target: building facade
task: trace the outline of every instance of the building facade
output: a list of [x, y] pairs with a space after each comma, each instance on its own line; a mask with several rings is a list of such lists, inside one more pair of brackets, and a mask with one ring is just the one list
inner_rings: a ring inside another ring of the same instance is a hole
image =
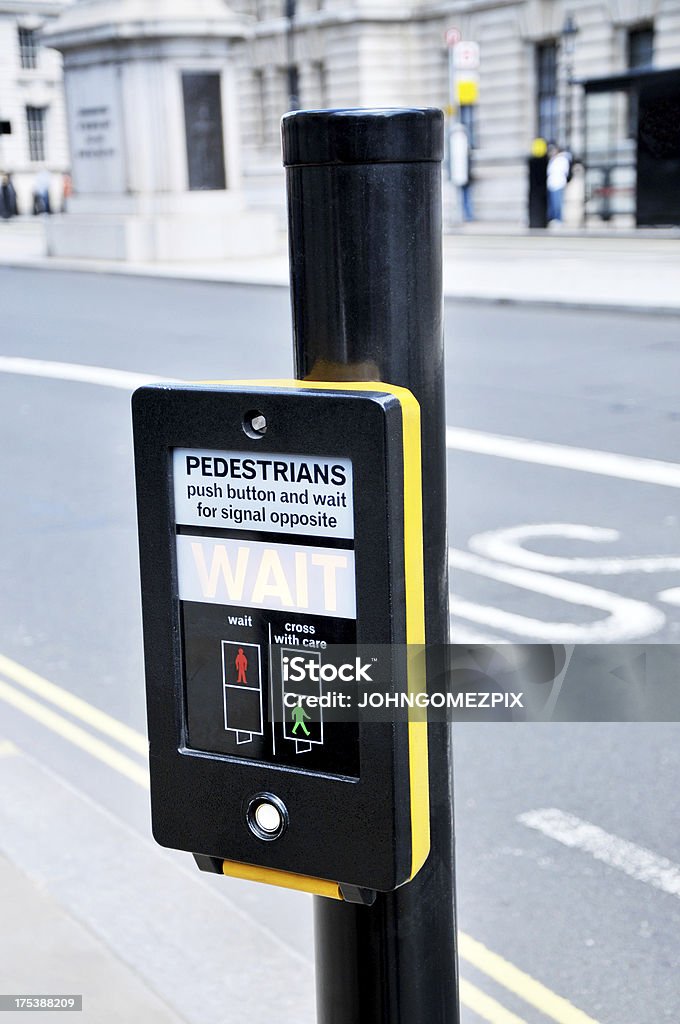
[[[462, 38], [480, 44], [477, 101], [462, 110], [472, 138], [472, 163], [475, 215], [482, 220], [520, 224], [526, 221], [527, 159], [533, 139], [538, 136], [569, 146], [578, 158], [585, 149], [583, 92], [577, 81], [651, 66], [660, 69], [680, 66], [680, 0], [410, 0], [232, 0], [223, 6], [238, 19], [240, 28], [229, 55], [235, 67], [237, 104], [229, 126], [230, 147], [241, 151], [225, 154], [242, 168], [244, 193], [250, 205], [276, 209], [284, 219], [284, 195], [279, 136], [279, 118], [292, 107], [432, 105], [447, 108], [450, 100], [448, 29], [457, 28]], [[40, 43], [40, 31], [70, 0], [0, 0], [0, 121], [10, 121], [13, 134], [0, 136], [0, 170], [13, 171], [22, 210], [29, 209], [36, 173], [46, 166], [58, 177], [69, 165], [60, 55]], [[624, 153], [631, 101], [620, 99], [618, 149]], [[611, 112], [607, 113], [600, 130], [610, 131]]]
[[239, 46], [240, 109], [245, 179], [252, 201], [271, 202], [282, 199], [278, 123], [280, 116], [296, 102], [300, 107], [426, 105], [447, 107], [449, 100], [447, 29], [457, 27], [463, 39], [478, 42], [480, 50], [478, 101], [464, 112], [472, 133], [475, 209], [480, 220], [521, 223], [526, 219], [527, 159], [533, 138], [540, 136], [569, 146], [577, 156], [584, 145], [582, 91], [576, 81], [652, 65], [659, 68], [680, 66], [680, 0], [452, 0], [448, 2], [372, 0], [243, 0], [230, 4], [248, 23], [247, 36]]
[[62, 177], [69, 167], [69, 162], [63, 91], [61, 55], [41, 43], [41, 30], [58, 15], [65, 5], [63, 0], [0, 0], [0, 120], [12, 130], [0, 136], [0, 172], [11, 172], [16, 190], [20, 213], [30, 213], [33, 207], [33, 191], [39, 171], [51, 171], [50, 192], [53, 206], [59, 207], [62, 196]]

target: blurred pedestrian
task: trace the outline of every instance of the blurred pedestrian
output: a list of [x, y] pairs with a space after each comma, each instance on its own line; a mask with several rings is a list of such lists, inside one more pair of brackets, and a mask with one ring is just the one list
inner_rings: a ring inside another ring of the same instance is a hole
[[458, 187], [460, 198], [463, 219], [468, 223], [474, 219], [472, 196], [471, 158], [469, 138], [466, 127], [461, 122], [456, 122], [452, 127], [450, 140], [451, 150], [451, 175], [453, 183]]
[[571, 174], [571, 154], [557, 146], [553, 144], [549, 147], [549, 156], [547, 168], [548, 216], [548, 222], [562, 223], [564, 194]]
[[7, 173], [3, 175], [0, 187], [0, 215], [4, 220], [18, 215], [16, 192], [12, 181], [11, 174]]
[[61, 212], [63, 213], [67, 212], [69, 200], [73, 193], [72, 179], [69, 172], [64, 172], [62, 179], [62, 197]]
[[50, 214], [51, 210], [50, 194], [51, 180], [50, 172], [45, 167], [37, 173], [33, 190], [33, 211], [35, 215], [43, 213]]

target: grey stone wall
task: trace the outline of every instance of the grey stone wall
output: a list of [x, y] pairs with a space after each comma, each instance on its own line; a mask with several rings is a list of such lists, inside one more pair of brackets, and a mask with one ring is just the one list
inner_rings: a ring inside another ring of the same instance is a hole
[[[578, 24], [573, 71], [576, 79], [607, 74], [626, 69], [628, 30], [651, 21], [655, 29], [655, 66], [680, 66], [680, 0], [453, 0], [447, 3], [392, 3], [387, 0], [298, 0], [292, 43], [281, 0], [244, 1], [235, 6], [249, 21], [249, 35], [239, 55], [245, 171], [251, 193], [281, 197], [279, 162], [278, 121], [287, 108], [286, 68], [290, 44], [300, 75], [300, 99], [303, 106], [447, 105], [448, 99], [447, 54], [444, 39], [446, 28], [453, 25], [480, 45], [479, 101], [475, 111], [476, 147], [474, 155], [475, 203], [479, 219], [523, 223], [526, 205], [526, 159], [537, 128], [535, 51], [538, 43], [558, 38], [568, 12]], [[572, 85], [572, 145], [577, 153], [582, 145], [582, 91]], [[563, 57], [559, 66], [560, 132], [564, 139], [568, 85]]]

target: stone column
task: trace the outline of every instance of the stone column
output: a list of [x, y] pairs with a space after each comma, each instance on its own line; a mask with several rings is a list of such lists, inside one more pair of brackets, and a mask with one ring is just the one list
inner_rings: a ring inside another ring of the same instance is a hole
[[77, 0], [45, 34], [46, 43], [62, 52], [74, 191], [68, 214], [48, 223], [48, 247], [51, 255], [141, 261], [187, 261], [263, 254], [275, 249], [276, 220], [264, 212], [247, 210], [241, 189], [239, 111], [232, 48], [244, 35], [244, 23], [219, 0]]

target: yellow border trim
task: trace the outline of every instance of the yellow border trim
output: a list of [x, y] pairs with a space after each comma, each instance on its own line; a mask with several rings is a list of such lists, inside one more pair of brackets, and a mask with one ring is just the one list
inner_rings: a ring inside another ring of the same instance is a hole
[[222, 870], [224, 875], [295, 890], [338, 900], [342, 900], [338, 883], [292, 873], [280, 870], [261, 867], [244, 863], [224, 860]]
[[[420, 406], [415, 397], [408, 389], [380, 381], [328, 381], [277, 379], [258, 380], [218, 380], [196, 382], [202, 384], [240, 387], [324, 390], [387, 393], [398, 399], [401, 407], [403, 428], [404, 540], [406, 616], [406, 640], [408, 647], [408, 692], [415, 693], [424, 691], [422, 652], [413, 652], [413, 647], [425, 645], [424, 583]], [[430, 849], [430, 821], [427, 723], [409, 714], [409, 758], [412, 854], [410, 881], [424, 864]], [[226, 874], [340, 898], [337, 884], [288, 873], [225, 861]], [[304, 887], [314, 882], [318, 888]], [[335, 895], [325, 890], [335, 888]]]

